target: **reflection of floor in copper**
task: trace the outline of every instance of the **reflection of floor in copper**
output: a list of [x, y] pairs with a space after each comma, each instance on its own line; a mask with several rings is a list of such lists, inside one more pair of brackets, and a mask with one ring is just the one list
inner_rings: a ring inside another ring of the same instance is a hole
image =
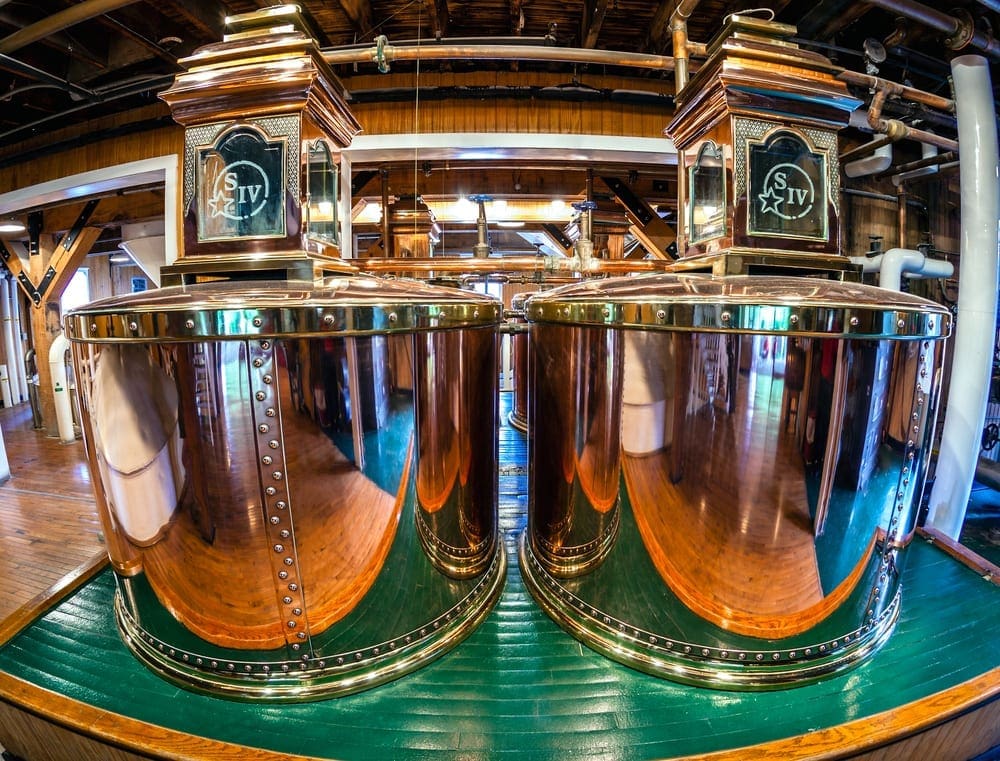
[[[305, 612], [312, 634], [317, 634], [347, 615], [367, 592], [380, 571], [391, 546], [401, 510], [409, 471], [404, 471], [398, 497], [387, 493], [357, 470], [307, 416], [294, 410], [285, 392], [281, 400], [287, 475], [300, 579], [305, 596]], [[230, 498], [214, 500], [210, 510], [215, 530], [214, 541], [206, 543], [187, 511], [183, 511], [163, 541], [143, 552], [145, 571], [161, 602], [190, 629], [208, 641], [227, 647], [267, 649], [284, 645], [286, 631], [275, 588], [274, 550], [265, 532], [264, 518], [256, 496], [242, 503]], [[253, 421], [247, 415], [229, 415], [225, 420], [238, 429], [222, 432], [231, 441], [228, 466], [232, 472], [256, 473]]]
[[[682, 476], [677, 483], [671, 483], [669, 450], [642, 457], [624, 456], [625, 479], [638, 526], [654, 564], [668, 585], [692, 610], [721, 628], [750, 636], [783, 637], [804, 631], [826, 616], [853, 587], [853, 582], [841, 585], [824, 599], [815, 554], [803, 466], [793, 434], [784, 432], [780, 419], [782, 382], [765, 375], [741, 377], [736, 409], [731, 415], [708, 404], [688, 417], [680, 434]], [[751, 403], [745, 397], [756, 394]]]

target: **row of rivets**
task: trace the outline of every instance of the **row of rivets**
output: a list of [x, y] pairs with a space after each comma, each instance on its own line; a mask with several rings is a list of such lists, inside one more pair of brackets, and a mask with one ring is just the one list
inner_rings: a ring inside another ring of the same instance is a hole
[[279, 416], [277, 387], [273, 370], [274, 364], [272, 341], [265, 339], [250, 343], [251, 367], [250, 380], [253, 393], [259, 463], [261, 482], [269, 484], [264, 488], [266, 523], [279, 604], [281, 605], [287, 641], [295, 651], [301, 650], [303, 642], [308, 638], [308, 624], [303, 618], [304, 602], [302, 598], [294, 540], [294, 531], [285, 482], [285, 467]]
[[898, 594], [876, 619], [873, 609], [868, 611], [870, 618], [867, 623], [835, 639], [796, 650], [763, 652], [745, 651], [735, 651], [723, 648], [718, 650], [694, 643], [687, 643], [633, 627], [608, 615], [583, 600], [564, 587], [557, 579], [546, 572], [532, 552], [527, 552], [529, 566], [546, 585], [566, 603], [586, 618], [617, 630], [618, 636], [633, 639], [639, 647], [661, 651], [666, 650], [679, 655], [735, 661], [763, 662], [769, 658], [772, 662], [787, 661], [797, 661], [824, 657], [843, 647], [847, 647], [853, 642], [855, 647], [891, 618], [899, 600]]

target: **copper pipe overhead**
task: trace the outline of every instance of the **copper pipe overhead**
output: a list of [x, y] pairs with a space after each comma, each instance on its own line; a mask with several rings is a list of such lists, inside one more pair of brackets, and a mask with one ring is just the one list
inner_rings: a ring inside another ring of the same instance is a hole
[[131, 4], [137, 0], [84, 0], [62, 11], [53, 14], [34, 24], [25, 27], [0, 40], [0, 53], [8, 54], [76, 24]]
[[[517, 256], [484, 258], [450, 257], [411, 258], [400, 259], [384, 258], [355, 259], [350, 261], [360, 269], [369, 272], [396, 272], [403, 271], [426, 272], [483, 273], [569, 271], [573, 258], [565, 257], [565, 268], [552, 264], [551, 257]], [[669, 262], [662, 260], [591, 260], [591, 268], [584, 274], [664, 271]]]
[[375, 46], [328, 49], [323, 51], [323, 57], [330, 65], [339, 65], [359, 63], [378, 63], [380, 67], [393, 61], [468, 60], [534, 60], [550, 62], [583, 63], [670, 71], [674, 69], [674, 59], [667, 56], [619, 51], [500, 43], [488, 44], [412, 43], [390, 44], [382, 37]]
[[1000, 60], [1000, 43], [989, 34], [977, 28], [970, 18], [958, 18], [911, 0], [868, 0], [870, 4], [901, 15], [931, 28], [946, 35], [945, 43], [951, 50], [961, 50], [969, 47], [982, 52], [994, 60]]

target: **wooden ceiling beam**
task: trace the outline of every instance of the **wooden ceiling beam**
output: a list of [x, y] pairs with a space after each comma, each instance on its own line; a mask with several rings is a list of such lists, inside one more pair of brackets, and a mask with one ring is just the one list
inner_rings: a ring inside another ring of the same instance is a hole
[[654, 13], [650, 27], [642, 46], [641, 52], [661, 54], [667, 50], [668, 46], [672, 46], [672, 35], [669, 27], [670, 17], [679, 4], [679, 0], [661, 0]]
[[581, 47], [590, 49], [595, 48], [602, 27], [607, 15], [610, 0], [588, 0], [584, 5], [584, 14], [581, 26]]
[[[181, 0], [181, 2], [170, 2], [170, 7], [181, 16], [197, 31], [200, 36], [213, 41], [222, 39], [227, 12], [219, 2], [203, 2], [192, 3]], [[258, 7], [264, 7], [262, 3], [258, 2]]]
[[361, 36], [366, 35], [374, 28], [374, 24], [370, 0], [338, 0], [340, 6], [348, 17], [354, 27]]
[[510, 6], [511, 31], [514, 36], [521, 36], [525, 25], [524, 6], [525, 0], [510, 0]]
[[435, 39], [439, 40], [447, 36], [449, 20], [449, 12], [447, 0], [425, 0], [425, 5], [428, 11], [430, 18], [432, 31]]

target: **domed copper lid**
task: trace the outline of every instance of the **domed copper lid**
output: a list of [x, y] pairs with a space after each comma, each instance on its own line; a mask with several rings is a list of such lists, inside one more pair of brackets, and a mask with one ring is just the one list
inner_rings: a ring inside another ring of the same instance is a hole
[[69, 340], [90, 342], [169, 341], [320, 335], [358, 336], [486, 326], [500, 322], [503, 304], [492, 297], [410, 281], [351, 276], [328, 278], [318, 283], [287, 281], [224, 281], [178, 286], [97, 301], [69, 313], [66, 318]]
[[946, 307], [918, 297], [863, 284], [804, 277], [776, 276], [737, 276], [719, 277], [697, 274], [656, 274], [581, 282], [533, 296], [526, 305], [527, 320], [535, 322], [661, 330], [731, 332], [876, 339], [912, 339], [945, 337], [950, 331], [951, 316]]

